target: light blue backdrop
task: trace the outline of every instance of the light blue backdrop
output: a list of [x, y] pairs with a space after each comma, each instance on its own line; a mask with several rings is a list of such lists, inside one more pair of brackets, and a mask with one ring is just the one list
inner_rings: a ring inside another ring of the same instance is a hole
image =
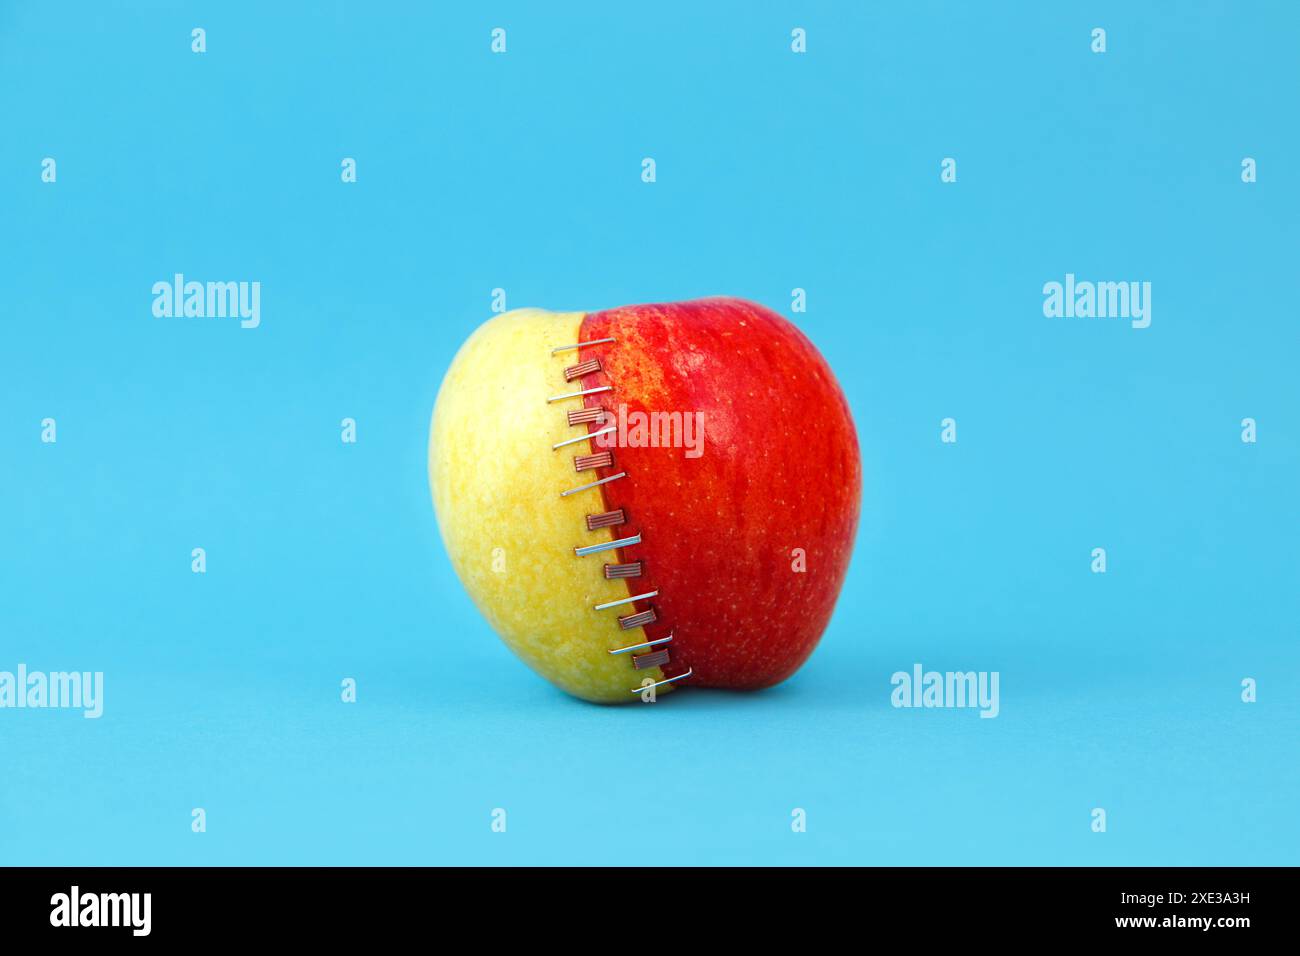
[[[1297, 8], [1292, 4], [627, 4], [304, 5], [152, 3], [0, 5], [0, 319], [0, 669], [104, 670], [105, 714], [0, 709], [0, 862], [28, 864], [441, 863], [1300, 863], [1297, 355]], [[480, 619], [454, 577], [436, 532], [425, 476], [428, 412], [454, 349], [488, 313], [497, 286], [511, 305], [574, 309], [732, 293], [789, 313], [792, 288], [807, 289], [808, 312], [792, 316], [831, 360], [855, 411], [865, 465], [863, 520], [848, 583], [820, 650], [786, 686], [754, 696], [691, 691], [653, 705], [606, 710], [565, 698], [511, 657]], [[1001, 715], [892, 709], [889, 676], [913, 665], [1001, 672]], [[261, 326], [152, 317], [151, 284], [173, 276], [262, 282]], [[1041, 287], [1070, 271], [1082, 278], [1152, 282], [1152, 324], [1043, 317]], [[341, 418], [358, 420], [358, 444], [340, 443]], [[1108, 549], [1108, 573], [1090, 573], [1092, 548]], [[339, 702], [340, 680], [358, 680], [358, 703]], [[958, 443], [939, 442], [942, 418], [958, 420]], [[359, 182], [340, 182], [341, 158], [357, 159]], [[191, 574], [191, 548], [207, 550], [207, 575]], [[940, 183], [942, 158], [958, 160], [958, 182]], [[807, 54], [790, 52], [792, 28], [807, 29]], [[1240, 441], [1242, 418], [1258, 420], [1258, 443]], [[191, 28], [207, 29], [207, 53], [191, 53]], [[509, 811], [506, 834], [489, 831], [494, 807]], [[40, 443], [43, 418], [57, 419], [57, 444]], [[1108, 811], [1108, 833], [1091, 832], [1092, 808]], [[1240, 181], [1245, 156], [1258, 160], [1258, 183]], [[190, 832], [193, 807], [207, 810], [208, 832]], [[507, 54], [488, 49], [496, 26], [507, 29]], [[1258, 680], [1258, 703], [1241, 702], [1244, 677]], [[791, 832], [793, 807], [807, 810], [808, 832]], [[41, 182], [42, 158], [57, 159], [57, 182]], [[657, 159], [657, 183], [640, 181], [645, 156]], [[1107, 29], [1107, 53], [1089, 50], [1096, 26]]]

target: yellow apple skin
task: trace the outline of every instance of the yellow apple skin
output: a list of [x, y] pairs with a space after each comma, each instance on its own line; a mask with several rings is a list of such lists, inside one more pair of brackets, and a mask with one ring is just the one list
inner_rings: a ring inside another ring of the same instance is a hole
[[608, 650], [645, 641], [644, 629], [620, 630], [615, 610], [595, 611], [594, 605], [630, 596], [626, 580], [605, 580], [602, 566], [612, 553], [575, 557], [574, 548], [614, 539], [612, 530], [586, 531], [585, 515], [603, 510], [600, 488], [561, 498], [560, 492], [594, 481], [593, 472], [575, 473], [572, 455], [590, 453], [584, 443], [553, 451], [553, 444], [575, 436], [563, 413], [582, 406], [579, 398], [547, 404], [547, 397], [579, 390], [580, 383], [565, 383], [563, 369], [576, 361], [574, 351], [552, 355], [552, 348], [577, 343], [584, 313], [521, 309], [498, 315], [480, 326], [459, 350], [441, 386], [432, 417], [429, 445], [429, 478], [436, 515], [446, 549], [462, 583], [487, 621], [518, 657], [564, 691], [592, 702], [635, 702], [643, 679], [664, 680], [660, 667], [634, 670], [629, 655], [610, 655]]

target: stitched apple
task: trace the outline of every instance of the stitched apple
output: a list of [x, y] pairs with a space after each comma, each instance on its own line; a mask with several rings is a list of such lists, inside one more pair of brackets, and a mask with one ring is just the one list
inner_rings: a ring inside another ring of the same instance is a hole
[[439, 527], [456, 572], [481, 612], [510, 648], [533, 669], [572, 695], [598, 702], [633, 701], [689, 685], [754, 691], [793, 675], [813, 650], [827, 625], [847, 570], [858, 518], [861, 472], [856, 436], [846, 401], [825, 360], [794, 325], [763, 306], [728, 297], [671, 304], [631, 306], [590, 313], [520, 309], [492, 318], [473, 333], [454, 359], [437, 397], [430, 433], [429, 476]]

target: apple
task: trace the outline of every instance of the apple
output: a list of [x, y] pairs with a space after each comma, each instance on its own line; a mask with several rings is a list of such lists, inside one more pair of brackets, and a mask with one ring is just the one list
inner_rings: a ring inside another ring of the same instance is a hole
[[860, 504], [861, 467], [856, 435], [847, 403], [825, 359], [793, 324], [761, 305], [729, 297], [629, 307], [587, 313], [521, 309], [495, 316], [473, 333], [452, 361], [434, 405], [429, 441], [429, 478], [438, 525], [455, 570], [474, 602], [509, 647], [532, 668], [570, 694], [597, 702], [634, 701], [686, 685], [751, 690], [775, 685], [795, 672], [813, 651], [832, 614], [850, 559]]

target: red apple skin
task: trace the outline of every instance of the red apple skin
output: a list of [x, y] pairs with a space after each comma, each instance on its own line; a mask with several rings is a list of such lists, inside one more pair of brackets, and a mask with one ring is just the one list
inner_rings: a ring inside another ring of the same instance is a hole
[[[824, 358], [795, 326], [764, 306], [732, 298], [713, 298], [680, 303], [624, 307], [587, 314], [582, 324], [582, 341], [613, 337], [615, 342], [590, 351], [601, 358], [602, 370], [582, 378], [584, 389], [609, 384], [614, 391], [585, 397], [586, 406], [618, 411], [703, 413], [704, 443], [699, 457], [687, 457], [683, 448], [613, 446], [614, 467], [601, 470], [601, 478], [624, 470], [629, 476], [601, 487], [606, 510], [625, 509], [628, 523], [616, 529], [619, 537], [643, 534], [643, 543], [622, 550], [619, 562], [644, 561], [643, 577], [627, 580], [633, 594], [659, 590], [657, 598], [635, 605], [638, 611], [654, 606], [658, 621], [645, 629], [649, 640], [673, 634], [666, 677], [694, 672], [682, 685], [754, 690], [779, 683], [794, 673], [812, 652], [828, 623], [849, 564], [860, 508], [861, 468], [856, 435], [847, 402]], [[802, 549], [807, 572], [796, 572], [797, 549]]]

